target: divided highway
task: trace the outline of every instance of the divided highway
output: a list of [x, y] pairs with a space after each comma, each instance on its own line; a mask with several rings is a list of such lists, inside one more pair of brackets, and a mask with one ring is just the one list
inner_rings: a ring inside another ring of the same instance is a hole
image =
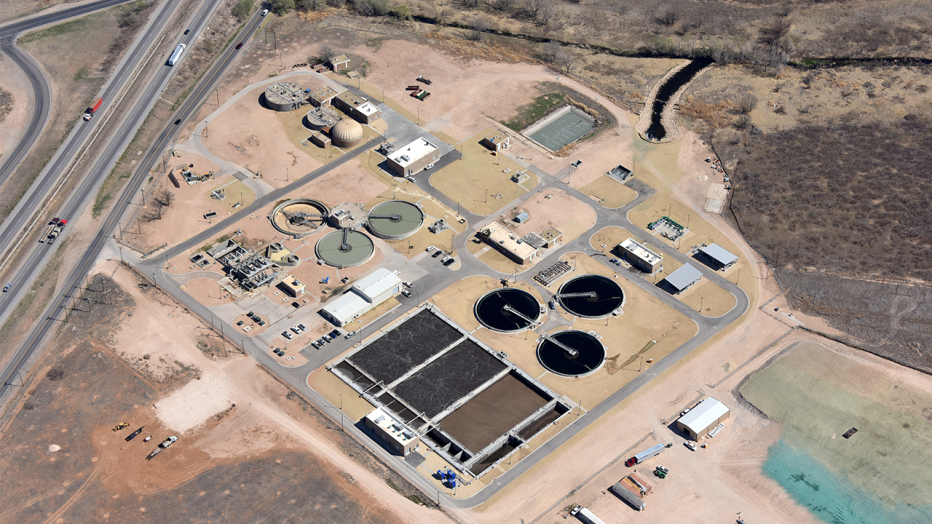
[[[135, 78], [134, 74], [154, 45], [157, 38], [182, 2], [178, 0], [167, 0], [158, 6], [139, 36], [117, 66], [115, 71], [98, 95], [103, 98], [103, 105], [91, 121], [79, 120], [68, 136], [0, 228], [0, 270], [4, 269], [20, 234], [25, 228], [44, 227], [43, 218], [50, 218], [42, 211], [48, 197], [67, 172], [73, 160], [83, 149], [98, 128], [107, 121], [105, 112]], [[22, 298], [27, 283], [20, 273], [6, 283], [13, 284], [11, 291], [0, 302], [0, 324], [5, 320], [8, 307]], [[40, 70], [25, 69], [33, 84], [48, 87], [47, 80]], [[34, 114], [29, 129], [35, 128], [38, 135], [45, 122], [44, 117]], [[47, 115], [51, 100], [40, 100], [40, 90], [36, 92], [37, 104], [41, 101]], [[22, 158], [27, 151], [24, 143], [11, 156]], [[76, 118], [80, 117], [86, 107], [72, 107]], [[10, 168], [7, 177], [18, 166], [9, 162], [2, 169]], [[14, 46], [3, 48], [26, 57], [21, 51]], [[100, 7], [121, 3], [114, 0], [105, 0]], [[40, 243], [39, 247], [51, 251], [46, 245]], [[60, 218], [71, 219], [72, 214]], [[162, 58], [153, 56], [154, 61]], [[109, 173], [109, 168], [103, 174]]]
[[14, 44], [19, 34], [47, 25], [77, 17], [129, 1], [130, 0], [100, 0], [94, 2], [26, 19], [17, 20], [0, 27], [0, 50], [10, 56], [14, 63], [24, 71], [30, 80], [34, 95], [33, 113], [26, 130], [19, 144], [0, 165], [0, 185], [6, 182], [10, 176], [36, 142], [48, 118], [51, 107], [51, 91], [47, 80], [38, 65], [25, 53]]
[[[84, 277], [89, 271], [121, 218], [132, 203], [132, 199], [150, 175], [150, 167], [156, 164], [161, 154], [171, 143], [181, 128], [173, 122], [179, 120], [183, 122], [190, 118], [216, 87], [239, 53], [235, 46], [229, 46], [215, 61], [146, 153], [85, 252], [30, 334], [0, 375], [0, 401], [4, 398], [13, 383], [18, 383], [17, 375], [28, 363], [31, 357], [40, 350], [47, 335], [58, 326], [60, 313], [65, 310], [71, 297], [80, 291]], [[93, 200], [95, 192], [147, 115], [170, 77], [173, 68], [163, 66], [149, 84], [144, 93], [125, 120], [90, 172], [96, 177], [85, 177], [58, 215], [63, 217], [76, 216]], [[43, 244], [37, 244], [17, 278], [25, 285], [33, 281], [51, 256], [52, 251]], [[219, 4], [220, 0], [209, 0], [198, 10], [191, 25], [193, 39], [205, 24]], [[240, 41], [247, 41], [257, 29], [262, 21], [272, 17], [261, 17], [258, 10], [247, 23], [239, 37]]]

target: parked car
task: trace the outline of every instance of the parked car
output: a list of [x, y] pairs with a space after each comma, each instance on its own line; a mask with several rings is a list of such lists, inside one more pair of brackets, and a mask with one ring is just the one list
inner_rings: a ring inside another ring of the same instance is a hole
[[351, 338], [351, 337], [355, 336], [356, 332], [357, 331], [353, 331], [348, 333], [347, 333], [344, 338], [347, 339]]
[[269, 13], [269, 9], [264, 9], [261, 16], [265, 16]]
[[687, 408], [680, 413], [680, 417], [684, 416], [691, 411], [691, 408]]
[[408, 281], [403, 281], [403, 285], [409, 288], [413, 287], [412, 283]]
[[432, 256], [432, 258], [437, 258], [444, 254], [445, 253], [441, 250], [437, 250]]
[[407, 290], [406, 289], [402, 289], [401, 292], [402, 295], [409, 298], [411, 297], [411, 293]]
[[307, 330], [306, 326], [302, 324], [298, 324], [297, 326], [301, 331], [302, 333], [306, 331]]
[[683, 444], [692, 451], [696, 451], [697, 447], [696, 447], [695, 443], [687, 441]]
[[289, 340], [291, 340], [295, 337], [290, 333], [291, 332], [286, 331], [282, 332], [282, 336]]
[[630, 467], [636, 464], [637, 461], [635, 457], [631, 457], [625, 461], [625, 465], [626, 467]]
[[444, 266], [448, 266], [452, 265], [455, 261], [455, 259], [451, 257], [452, 258], [450, 258], [444, 262], [443, 263]]
[[431, 245], [424, 250], [427, 252], [429, 252], [435, 249], [435, 246]]
[[338, 338], [341, 334], [341, 332], [337, 329], [335, 329], [329, 333], [329, 336], [334, 339]]
[[322, 339], [323, 338], [328, 343], [332, 341], [332, 337], [331, 337], [328, 335], [323, 335]]
[[316, 349], [320, 349], [320, 346], [316, 341], [312, 341], [310, 345]]
[[319, 338], [316, 342], [320, 345], [323, 346], [327, 341], [323, 338]]
[[300, 335], [301, 334], [301, 330], [296, 326], [292, 326], [290, 329], [296, 334]]
[[442, 260], [441, 258], [441, 263], [445, 263], [452, 258], [449, 256], [445, 256]]
[[431, 169], [436, 165], [433, 163], [429, 163], [431, 164], [427, 164], [424, 169], [427, 170]]

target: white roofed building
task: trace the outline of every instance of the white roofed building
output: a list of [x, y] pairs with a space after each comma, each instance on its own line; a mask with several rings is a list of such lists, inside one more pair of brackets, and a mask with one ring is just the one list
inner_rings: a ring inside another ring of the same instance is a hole
[[321, 310], [322, 315], [336, 326], [342, 326], [356, 319], [400, 292], [402, 281], [396, 274], [384, 268], [379, 268], [358, 280], [348, 292], [329, 301]]
[[424, 138], [418, 138], [412, 142], [399, 148], [392, 153], [388, 155], [387, 160], [388, 165], [394, 172], [400, 176], [408, 176], [419, 172], [427, 165], [436, 161], [439, 156], [439, 148]]
[[715, 398], [709, 397], [702, 401], [693, 408], [685, 415], [679, 418], [676, 423], [677, 429], [689, 435], [692, 439], [697, 440], [699, 436], [713, 429], [721, 422], [728, 417], [730, 410], [723, 404]]

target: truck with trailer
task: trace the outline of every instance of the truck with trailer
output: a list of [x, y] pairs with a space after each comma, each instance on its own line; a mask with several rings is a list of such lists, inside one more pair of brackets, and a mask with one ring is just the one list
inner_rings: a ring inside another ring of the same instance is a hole
[[186, 46], [185, 44], [179, 44], [170, 56], [166, 65], [173, 66], [179, 61], [183, 54], [185, 50]]
[[636, 493], [637, 488], [626, 482], [623, 480], [612, 485], [610, 489], [613, 493], [638, 511], [642, 511], [646, 508], [646, 504], [642, 497], [639, 493]]
[[604, 524], [606, 523], [589, 510], [577, 504], [570, 513], [572, 516], [576, 516], [580, 521], [586, 524]]
[[161, 451], [170, 447], [173, 443], [177, 441], [177, 436], [170, 436], [170, 437], [158, 445], [156, 449], [151, 452], [146, 458], [146, 460], [150, 460], [160, 453]]
[[628, 459], [625, 463], [626, 466], [630, 467], [634, 465], [643, 463], [644, 461], [661, 453], [666, 447], [666, 445], [661, 443], [654, 446]]
[[55, 217], [50, 224], [49, 228], [46, 233], [45, 238], [44, 236], [39, 242], [44, 242], [50, 245], [53, 244], [68, 222], [67, 220], [61, 220]]
[[85, 112], [83, 116], [83, 120], [89, 121], [100, 107], [102, 104], [102, 98], [99, 97], [92, 106], [88, 107]]

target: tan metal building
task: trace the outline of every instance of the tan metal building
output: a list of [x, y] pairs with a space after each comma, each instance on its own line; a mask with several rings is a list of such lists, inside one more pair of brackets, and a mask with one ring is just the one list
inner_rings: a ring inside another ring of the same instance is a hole
[[728, 418], [730, 411], [727, 407], [715, 398], [709, 397], [702, 401], [693, 408], [688, 413], [677, 420], [676, 425], [678, 430], [689, 435], [694, 440], [698, 440], [699, 436], [713, 429], [724, 420]]

